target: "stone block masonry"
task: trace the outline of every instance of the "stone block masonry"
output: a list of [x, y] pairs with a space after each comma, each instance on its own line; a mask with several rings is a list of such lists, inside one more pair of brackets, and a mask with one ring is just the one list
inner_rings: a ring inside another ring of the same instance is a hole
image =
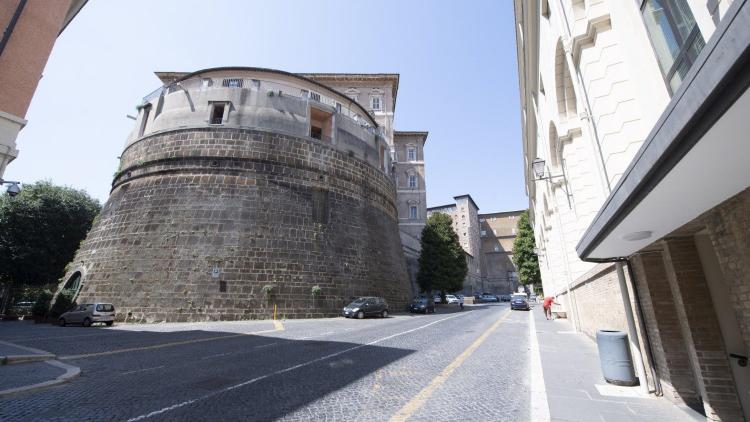
[[[271, 317], [276, 304], [279, 315], [288, 318], [334, 316], [352, 297], [369, 295], [386, 297], [392, 309], [403, 309], [412, 295], [398, 234], [395, 186], [385, 173], [362, 160], [316, 140], [253, 129], [207, 127], [175, 130], [146, 136], [128, 146], [122, 156], [122, 170], [114, 180], [111, 195], [72, 264], [68, 278], [79, 272], [84, 276], [78, 302], [107, 301], [118, 308], [118, 318], [146, 322], [173, 321], [229, 320]], [[313, 296], [312, 286], [320, 286], [320, 294]]]

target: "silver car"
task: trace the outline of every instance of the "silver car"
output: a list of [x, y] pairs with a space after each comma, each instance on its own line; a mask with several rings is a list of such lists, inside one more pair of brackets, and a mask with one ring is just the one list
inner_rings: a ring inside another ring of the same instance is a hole
[[103, 323], [110, 327], [114, 323], [115, 315], [115, 309], [113, 305], [108, 303], [95, 303], [91, 304], [84, 304], [78, 305], [69, 311], [64, 313], [59, 317], [58, 322], [61, 327], [67, 324], [80, 324], [87, 328], [94, 323]]

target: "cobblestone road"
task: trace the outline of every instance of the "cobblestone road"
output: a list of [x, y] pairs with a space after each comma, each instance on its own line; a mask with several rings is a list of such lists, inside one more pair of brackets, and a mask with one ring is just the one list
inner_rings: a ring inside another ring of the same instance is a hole
[[528, 313], [510, 312], [506, 304], [472, 306], [461, 312], [440, 312], [429, 315], [399, 315], [384, 319], [349, 320], [341, 319], [284, 321], [283, 328], [268, 321], [182, 324], [123, 325], [107, 328], [37, 326], [19, 323], [0, 325], [0, 339], [56, 353], [61, 361], [81, 367], [81, 376], [66, 384], [43, 391], [0, 399], [0, 421], [63, 420], [332, 420], [411, 420], [516, 421], [529, 419]]

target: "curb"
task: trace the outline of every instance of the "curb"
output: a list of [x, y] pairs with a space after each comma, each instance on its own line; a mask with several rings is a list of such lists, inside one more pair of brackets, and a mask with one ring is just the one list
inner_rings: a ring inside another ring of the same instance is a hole
[[50, 387], [61, 384], [79, 376], [81, 371], [80, 368], [60, 362], [56, 360], [46, 360], [45, 363], [60, 368], [65, 369], [65, 373], [52, 380], [30, 385], [3, 390], [0, 391], [0, 397], [4, 397], [16, 394], [41, 390]]
[[56, 359], [56, 355], [47, 353], [43, 354], [19, 355], [0, 356], [0, 365], [12, 364], [31, 363], [29, 362], [47, 361]]

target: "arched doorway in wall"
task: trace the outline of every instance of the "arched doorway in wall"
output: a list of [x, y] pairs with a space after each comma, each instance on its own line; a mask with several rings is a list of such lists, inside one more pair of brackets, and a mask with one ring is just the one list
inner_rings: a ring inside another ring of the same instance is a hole
[[81, 287], [82, 281], [82, 275], [80, 271], [76, 271], [71, 275], [61, 289], [61, 293], [65, 293], [69, 295], [74, 301]]

